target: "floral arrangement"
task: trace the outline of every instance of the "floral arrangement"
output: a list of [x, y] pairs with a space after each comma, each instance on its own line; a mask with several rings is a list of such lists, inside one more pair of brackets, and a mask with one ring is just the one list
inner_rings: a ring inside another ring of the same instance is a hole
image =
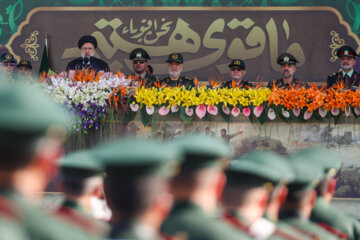
[[67, 73], [63, 72], [50, 76], [41, 76], [47, 92], [54, 97], [55, 101], [65, 105], [72, 111], [75, 116], [72, 126], [78, 131], [82, 131], [86, 133], [88, 129], [93, 128], [98, 129], [109, 116], [111, 110], [121, 111], [121, 119], [124, 124], [131, 121], [139, 111], [144, 125], [148, 125], [157, 115], [164, 116], [177, 116], [186, 122], [190, 122], [196, 117], [201, 120], [212, 116], [221, 115], [227, 122], [241, 114], [253, 121], [257, 121], [261, 123], [279, 118], [286, 122], [297, 121], [305, 121], [312, 119], [334, 118], [336, 124], [344, 114], [347, 118], [352, 112], [355, 117], [360, 116], [360, 91], [345, 90], [342, 83], [330, 89], [318, 88], [315, 84], [308, 87], [283, 89], [275, 87], [271, 89], [259, 86], [255, 88], [219, 88], [217, 83], [210, 82], [210, 86], [198, 85], [196, 78], [196, 87], [189, 90], [182, 87], [171, 87], [165, 88], [158, 83], [152, 88], [147, 88], [140, 82], [139, 87], [130, 87], [130, 82], [135, 79], [131, 76], [127, 78], [121, 73], [98, 73], [83, 71], [71, 71]]
[[188, 90], [181, 87], [167, 88], [147, 88], [141, 87], [136, 89], [134, 99], [130, 104], [130, 109], [134, 112], [144, 109], [146, 110], [142, 112], [142, 118], [146, 117], [145, 114], [150, 115], [154, 114], [155, 110], [159, 115], [164, 116], [171, 114], [180, 114], [180, 117], [185, 121], [191, 121], [194, 114], [200, 119], [202, 119], [208, 115], [216, 115], [220, 112], [226, 120], [229, 120], [231, 116], [237, 117], [242, 111], [245, 116], [251, 116], [251, 109], [253, 109], [255, 115], [261, 115], [263, 110], [263, 105], [267, 100], [272, 91], [268, 88], [245, 89], [235, 88], [217, 88], [213, 89], [205, 86], [199, 87]]
[[[288, 122], [293, 121], [306, 121], [312, 118], [320, 120], [326, 117], [334, 117], [336, 124], [344, 114], [347, 118], [352, 112], [355, 117], [360, 116], [360, 91], [345, 90], [341, 84], [334, 88], [328, 89], [320, 88], [313, 84], [308, 88], [299, 88], [281, 89], [276, 87], [272, 89], [260, 87], [247, 89], [233, 88], [210, 88], [202, 86], [188, 90], [180, 87], [168, 88], [147, 88], [141, 87], [137, 89], [133, 100], [130, 104], [130, 109], [134, 112], [141, 112], [142, 118], [146, 118], [149, 115], [158, 114], [162, 116], [173, 115], [177, 115], [185, 121], [190, 122], [195, 115], [200, 119], [213, 115], [222, 115], [226, 121], [230, 121], [231, 117], [237, 117], [241, 114], [250, 118], [251, 121], [258, 120], [261, 124], [268, 120], [272, 121], [278, 117], [284, 121]], [[143, 121], [145, 125], [149, 121]]]
[[55, 101], [67, 106], [74, 115], [73, 126], [77, 131], [82, 131], [87, 133], [88, 129], [93, 128], [98, 129], [106, 117], [109, 110], [108, 101], [110, 95], [119, 98], [126, 94], [124, 90], [129, 84], [129, 80], [120, 72], [114, 74], [110, 72], [106, 73], [100, 72], [96, 75], [94, 71], [83, 70], [85, 71], [75, 71], [63, 72], [49, 76], [42, 75], [41, 79], [45, 86], [46, 92], [53, 97]]

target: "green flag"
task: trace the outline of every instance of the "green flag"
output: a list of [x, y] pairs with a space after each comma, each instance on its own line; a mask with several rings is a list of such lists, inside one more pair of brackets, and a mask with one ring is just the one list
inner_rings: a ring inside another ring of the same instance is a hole
[[47, 47], [47, 39], [45, 39], [45, 43], [42, 56], [41, 62], [40, 66], [39, 71], [40, 74], [45, 71], [47, 74], [50, 68], [49, 65], [49, 61]]

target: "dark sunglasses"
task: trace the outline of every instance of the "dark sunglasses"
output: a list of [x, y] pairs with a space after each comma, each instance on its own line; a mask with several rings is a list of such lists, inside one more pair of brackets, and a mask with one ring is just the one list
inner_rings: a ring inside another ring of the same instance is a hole
[[7, 62], [3, 63], [3, 66], [15, 66], [16, 64], [12, 62], [8, 63], [10, 62]]
[[132, 62], [135, 64], [139, 63], [142, 64], [146, 62], [147, 61], [140, 60], [136, 60]]
[[230, 67], [231, 71], [241, 71], [244, 69], [236, 67], [231, 67], [231, 69]]

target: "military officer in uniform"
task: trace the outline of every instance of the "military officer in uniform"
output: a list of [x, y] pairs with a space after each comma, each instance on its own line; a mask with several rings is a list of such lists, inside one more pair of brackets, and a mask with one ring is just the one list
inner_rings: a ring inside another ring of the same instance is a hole
[[110, 70], [108, 64], [104, 61], [100, 59], [94, 57], [96, 48], [97, 48], [97, 42], [96, 38], [90, 35], [85, 35], [80, 38], [78, 42], [78, 48], [80, 49], [81, 53], [81, 57], [75, 59], [68, 63], [67, 68], [66, 66], [66, 71], [73, 70], [84, 70], [82, 69], [94, 70], [96, 73], [101, 71], [105, 72], [109, 72]]
[[91, 215], [92, 207], [92, 198], [101, 198], [103, 195], [103, 169], [100, 163], [93, 158], [88, 150], [83, 150], [78, 152], [72, 153], [62, 159], [60, 163], [61, 183], [62, 189], [64, 193], [64, 199], [61, 205], [55, 210], [54, 214], [59, 217], [69, 222], [91, 234], [104, 237], [108, 230], [108, 226], [103, 222], [98, 221]]
[[209, 240], [222, 239], [252, 239], [245, 233], [239, 232], [234, 228], [214, 218], [217, 205], [225, 180], [223, 169], [226, 164], [224, 158], [230, 154], [228, 146], [219, 139], [203, 135], [197, 135], [190, 137], [183, 137], [176, 140], [174, 144], [179, 147], [182, 152], [184, 157], [179, 174], [172, 178], [170, 184], [170, 188], [174, 198], [175, 203], [168, 217], [164, 222], [162, 226], [162, 231], [182, 240], [194, 240], [205, 239]]
[[[232, 225], [241, 231], [245, 231], [256, 239], [307, 239], [302, 237], [301, 233], [297, 232], [289, 226], [284, 226], [284, 224], [280, 224], [276, 221], [270, 221], [262, 217], [267, 209], [266, 202], [270, 202], [271, 195], [285, 187], [287, 182], [293, 180], [294, 175], [286, 160], [273, 152], [263, 151], [255, 151], [247, 154], [231, 162], [230, 166], [226, 171], [227, 181], [222, 198], [225, 211], [223, 215], [225, 221]], [[278, 215], [276, 211], [276, 220]], [[277, 211], [280, 209], [278, 205]]]
[[16, 67], [16, 60], [12, 54], [10, 53], [4, 53], [4, 54], [0, 56], [1, 67], [2, 77], [2, 81], [9, 82], [10, 82], [13, 80], [15, 67]]
[[340, 71], [332, 74], [328, 76], [327, 81], [327, 88], [330, 88], [338, 84], [342, 83], [344, 84], [344, 88], [349, 89], [355, 89], [359, 88], [360, 81], [360, 77], [359, 73], [354, 70], [354, 67], [356, 63], [356, 58], [358, 55], [355, 50], [351, 47], [347, 45], [340, 47], [337, 51], [337, 55], [339, 59], [340, 63]]
[[190, 78], [186, 76], [182, 76], [181, 74], [183, 70], [183, 65], [184, 61], [183, 56], [179, 53], [171, 53], [168, 57], [167, 61], [168, 65], [168, 76], [160, 81], [160, 85], [162, 86], [169, 87], [185, 87], [186, 89], [190, 89], [196, 86], [194, 82], [193, 79]]
[[289, 163], [294, 173], [294, 180], [288, 184], [288, 195], [285, 202], [281, 207], [279, 215], [279, 219], [290, 225], [303, 233], [303, 235], [312, 239], [322, 239], [326, 240], [335, 239], [340, 239], [333, 235], [316, 224], [309, 220], [316, 197], [316, 193], [315, 189], [323, 175], [323, 167], [318, 163], [308, 158], [307, 154], [303, 154], [302, 150], [301, 150], [289, 157]]
[[171, 205], [167, 201], [165, 196], [168, 196], [167, 185], [167, 178], [176, 173], [181, 154], [176, 148], [152, 141], [129, 139], [124, 139], [101, 145], [94, 150], [94, 156], [104, 165], [106, 173], [105, 185], [104, 185], [106, 197], [113, 214], [112, 221], [112, 226], [108, 239], [172, 239], [167, 237], [163, 237], [159, 231], [160, 226]]
[[244, 80], [244, 76], [246, 75], [245, 63], [243, 60], [239, 59], [233, 59], [231, 63], [227, 66], [231, 69], [229, 73], [231, 77], [231, 81], [226, 81], [221, 84], [220, 87], [225, 88], [223, 87], [232, 88], [248, 88], [253, 87], [253, 84], [249, 82]]
[[347, 239], [351, 240], [360, 239], [360, 224], [357, 220], [338, 210], [331, 207], [330, 203], [334, 194], [336, 182], [335, 177], [336, 172], [339, 170], [341, 164], [338, 156], [326, 149], [316, 147], [318, 148], [309, 148], [304, 150], [304, 154], [307, 153], [309, 159], [319, 162], [323, 167], [325, 174], [316, 190], [317, 192], [317, 198], [311, 214], [310, 220], [316, 223], [337, 236], [342, 239]]
[[25, 59], [22, 59], [17, 66], [17, 72], [18, 76], [31, 77], [32, 75], [32, 67], [31, 62]]
[[140, 85], [140, 81], [141, 81], [143, 86], [147, 87], [151, 87], [155, 86], [154, 83], [158, 83], [159, 79], [158, 78], [147, 71], [148, 66], [150, 58], [149, 54], [143, 49], [141, 48], [137, 48], [133, 50], [132, 50], [129, 56], [130, 60], [132, 60], [133, 64], [133, 71], [132, 76], [134, 77], [131, 82], [130, 86], [138, 87]]
[[267, 87], [271, 88], [275, 85], [278, 88], [290, 88], [290, 86], [295, 87], [307, 87], [307, 84], [295, 78], [294, 75], [296, 71], [296, 63], [298, 63], [298, 61], [292, 54], [288, 53], [283, 53], [278, 56], [277, 61], [281, 68], [281, 73], [282, 77], [279, 79], [271, 81], [270, 80]]
[[[70, 119], [67, 112], [60, 106], [54, 104], [37, 89], [30, 86], [16, 85], [13, 84], [7, 85], [2, 84], [0, 88], [0, 101], [4, 103], [0, 107], [0, 151], [1, 156], [0, 161], [0, 191], [1, 205], [6, 204], [6, 208], [7, 212], [12, 212], [17, 216], [19, 227], [24, 230], [29, 239], [36, 239], [40, 240], [51, 239], [91, 239], [88, 233], [79, 230], [71, 225], [43, 214], [40, 209], [31, 206], [26, 201], [30, 194], [38, 194], [43, 192], [52, 175], [55, 170], [55, 161], [60, 155], [62, 151], [61, 143], [64, 138], [64, 128]], [[1, 230], [0, 239], [4, 238]]]

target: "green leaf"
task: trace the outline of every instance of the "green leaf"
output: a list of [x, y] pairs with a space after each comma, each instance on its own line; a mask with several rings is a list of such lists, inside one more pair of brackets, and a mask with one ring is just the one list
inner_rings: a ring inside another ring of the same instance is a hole
[[186, 123], [190, 123], [192, 120], [195, 113], [195, 110], [194, 113], [191, 117], [187, 115], [185, 109], [186, 109], [185, 107], [181, 107], [179, 113], [180, 111], [180, 118]]
[[[152, 117], [150, 114], [149, 116], [147, 112], [146, 111], [146, 107], [147, 106], [143, 105], [140, 111], [141, 118], [142, 122], [145, 127], [149, 125], [152, 119]], [[155, 110], [154, 113], [155, 115]]]
[[337, 125], [340, 121], [342, 119], [343, 113], [341, 110], [340, 112], [337, 116], [333, 116], [334, 120], [334, 124]]
[[221, 115], [226, 122], [230, 122], [231, 118], [231, 114], [225, 114], [222, 109], [222, 105], [218, 104], [220, 105], [217, 105], [218, 109], [218, 113], [219, 111]]

